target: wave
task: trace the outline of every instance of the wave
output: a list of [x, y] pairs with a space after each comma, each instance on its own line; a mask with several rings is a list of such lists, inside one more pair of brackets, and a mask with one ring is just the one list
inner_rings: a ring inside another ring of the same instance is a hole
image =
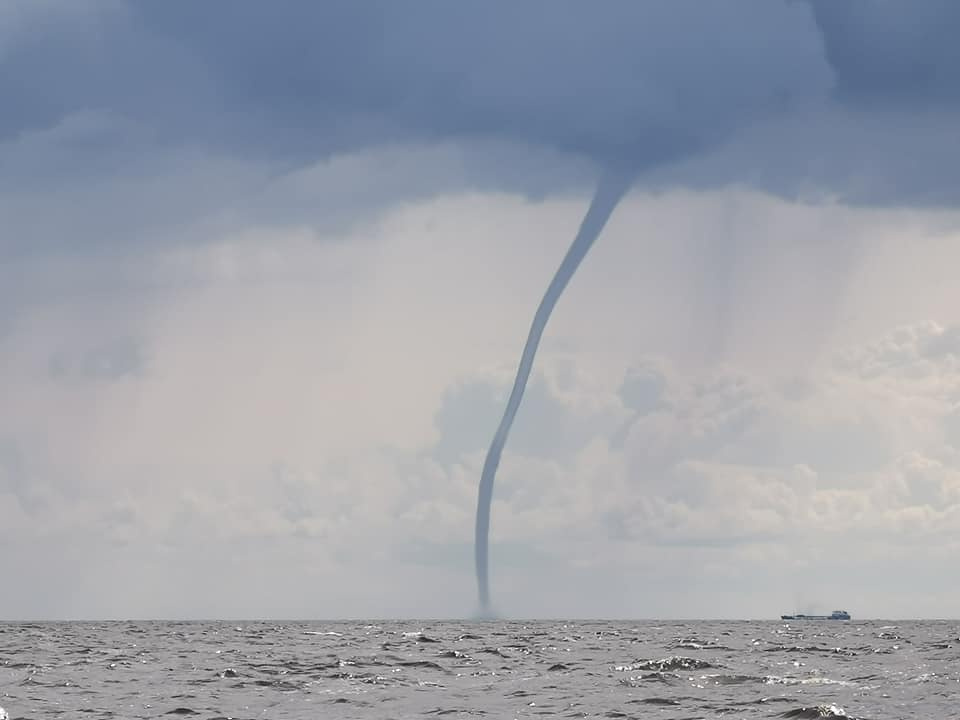
[[830, 705], [820, 705], [813, 707], [806, 707], [790, 710], [781, 714], [780, 717], [787, 718], [793, 718], [799, 720], [811, 720], [819, 718], [836, 718], [840, 717], [852, 720], [843, 709], [838, 706], [832, 704]]
[[614, 669], [618, 671], [648, 671], [665, 672], [681, 670], [696, 670], [713, 668], [715, 666], [704, 660], [681, 656], [675, 656], [657, 660], [640, 660], [628, 665], [616, 666]]

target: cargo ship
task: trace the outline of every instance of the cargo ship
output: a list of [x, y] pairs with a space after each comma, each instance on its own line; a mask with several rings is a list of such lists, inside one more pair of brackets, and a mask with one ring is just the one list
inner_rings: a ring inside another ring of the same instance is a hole
[[850, 620], [851, 618], [850, 614], [844, 610], [835, 610], [829, 615], [807, 615], [803, 614], [781, 615], [781, 620]]

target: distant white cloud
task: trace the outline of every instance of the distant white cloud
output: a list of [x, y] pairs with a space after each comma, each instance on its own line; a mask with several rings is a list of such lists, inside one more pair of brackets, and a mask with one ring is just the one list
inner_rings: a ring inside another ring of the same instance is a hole
[[[465, 192], [390, 208], [328, 235], [304, 224], [184, 225], [184, 234], [206, 233], [204, 244], [146, 246], [136, 253], [58, 259], [24, 256], [1, 270], [17, 290], [15, 321], [0, 341], [0, 525], [1, 616], [458, 615], [473, 610], [472, 537], [478, 473], [534, 305], [582, 212], [582, 197], [527, 201], [514, 196]], [[857, 614], [946, 614], [959, 593], [946, 570], [955, 551], [960, 463], [960, 313], [955, 290], [956, 237], [941, 214], [795, 205], [745, 191], [629, 196], [560, 305], [498, 479], [492, 525], [494, 595], [505, 611], [523, 615], [772, 615], [799, 604], [848, 605]], [[837, 276], [827, 272], [840, 252], [858, 238], [866, 245]], [[737, 251], [724, 264], [703, 261], [714, 240]], [[320, 168], [301, 177], [304, 190], [330, 180]], [[816, 227], [819, 244], [804, 242]]]

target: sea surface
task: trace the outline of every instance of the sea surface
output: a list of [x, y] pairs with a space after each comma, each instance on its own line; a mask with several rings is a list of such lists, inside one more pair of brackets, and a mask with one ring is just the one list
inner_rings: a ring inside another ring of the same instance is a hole
[[145, 622], [0, 624], [0, 704], [13, 720], [61, 718], [235, 718], [239, 719], [374, 718], [780, 718], [847, 717], [875, 719], [960, 718], [960, 622], [863, 622], [855, 621], [677, 622], [544, 621], [471, 623], [410, 621], [374, 622]]

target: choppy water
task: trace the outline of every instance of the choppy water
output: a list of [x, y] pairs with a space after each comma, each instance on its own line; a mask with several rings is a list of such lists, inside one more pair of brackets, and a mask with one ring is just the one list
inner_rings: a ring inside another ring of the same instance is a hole
[[0, 702], [13, 720], [57, 718], [141, 718], [176, 717], [257, 719], [466, 717], [515, 718], [543, 717], [586, 718], [799, 718], [843, 715], [861, 718], [960, 718], [960, 622], [663, 622], [550, 622], [483, 623], [425, 622], [336, 623], [191, 623], [157, 622], [0, 624]]

